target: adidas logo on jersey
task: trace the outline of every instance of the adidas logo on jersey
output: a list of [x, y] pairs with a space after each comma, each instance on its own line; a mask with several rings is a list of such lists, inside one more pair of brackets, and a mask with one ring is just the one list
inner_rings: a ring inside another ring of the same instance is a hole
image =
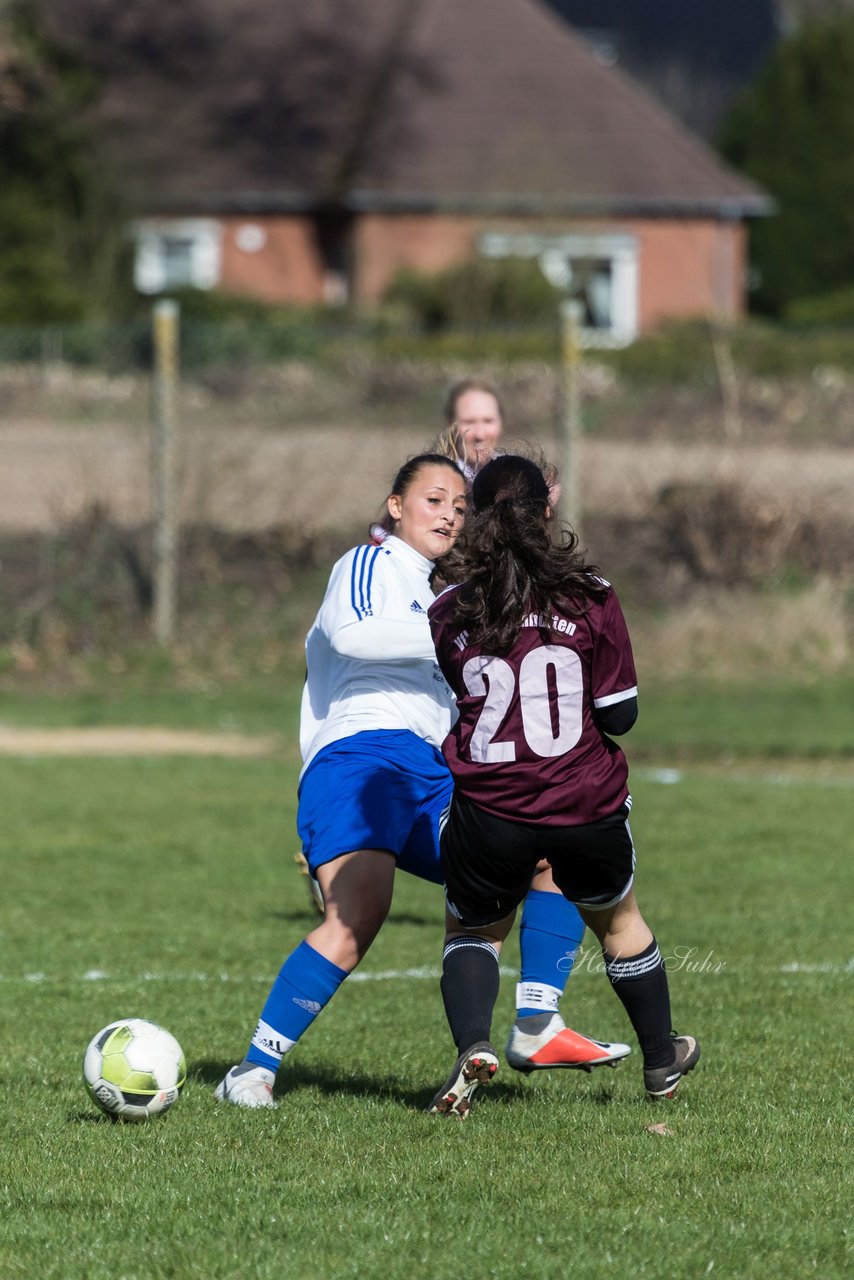
[[410, 611], [420, 613], [425, 613], [426, 611], [417, 600], [413, 600], [410, 606]]

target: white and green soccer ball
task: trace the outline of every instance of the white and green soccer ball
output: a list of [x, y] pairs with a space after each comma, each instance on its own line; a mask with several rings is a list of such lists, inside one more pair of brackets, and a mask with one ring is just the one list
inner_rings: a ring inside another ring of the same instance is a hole
[[90, 1097], [104, 1111], [115, 1118], [126, 1121], [141, 1121], [165, 1112], [175, 1103], [186, 1080], [186, 1066], [184, 1054], [177, 1040], [164, 1028], [143, 1019], [131, 1018], [113, 1022], [98, 1032], [87, 1048], [83, 1063], [83, 1079]]

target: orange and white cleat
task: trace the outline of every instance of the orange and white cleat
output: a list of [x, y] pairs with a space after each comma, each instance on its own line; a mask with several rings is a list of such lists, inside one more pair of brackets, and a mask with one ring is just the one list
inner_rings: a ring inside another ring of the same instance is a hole
[[[588, 1038], [566, 1027], [559, 1013], [553, 1013], [539, 1032], [521, 1030], [518, 1022], [513, 1026], [505, 1050], [506, 1061], [513, 1069], [525, 1073], [545, 1069], [577, 1069], [589, 1071], [598, 1066], [614, 1066], [632, 1052], [630, 1046], [623, 1043], [602, 1042]], [[544, 1014], [521, 1020], [536, 1025], [542, 1022]]]

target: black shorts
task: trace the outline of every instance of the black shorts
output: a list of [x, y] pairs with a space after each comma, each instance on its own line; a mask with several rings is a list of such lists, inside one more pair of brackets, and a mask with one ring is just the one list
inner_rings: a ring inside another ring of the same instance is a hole
[[635, 855], [628, 819], [630, 800], [613, 814], [597, 822], [575, 826], [558, 827], [513, 822], [494, 816], [456, 793], [440, 840], [441, 864], [449, 910], [465, 927], [476, 928], [499, 921], [515, 909], [525, 896], [538, 863], [544, 858], [551, 865], [555, 882], [569, 900], [589, 909], [604, 909], [620, 902], [632, 885]]

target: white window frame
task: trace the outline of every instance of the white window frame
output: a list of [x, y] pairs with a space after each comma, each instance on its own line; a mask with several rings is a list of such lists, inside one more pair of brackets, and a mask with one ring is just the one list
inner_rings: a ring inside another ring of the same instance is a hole
[[479, 251], [483, 256], [491, 258], [521, 257], [536, 258], [549, 281], [572, 296], [572, 260], [607, 260], [611, 268], [611, 322], [608, 328], [582, 327], [581, 342], [586, 347], [617, 347], [629, 345], [638, 335], [638, 320], [639, 245], [635, 236], [625, 233], [559, 233], [549, 234], [488, 232], [479, 237]]
[[[135, 242], [134, 279], [136, 288], [143, 294], [156, 294], [181, 285], [207, 290], [212, 289], [219, 284], [221, 277], [222, 247], [222, 226], [214, 219], [149, 219], [136, 222], [133, 228]], [[189, 278], [182, 282], [168, 280], [166, 266], [166, 243], [170, 240], [185, 240], [190, 242], [190, 257]]]

